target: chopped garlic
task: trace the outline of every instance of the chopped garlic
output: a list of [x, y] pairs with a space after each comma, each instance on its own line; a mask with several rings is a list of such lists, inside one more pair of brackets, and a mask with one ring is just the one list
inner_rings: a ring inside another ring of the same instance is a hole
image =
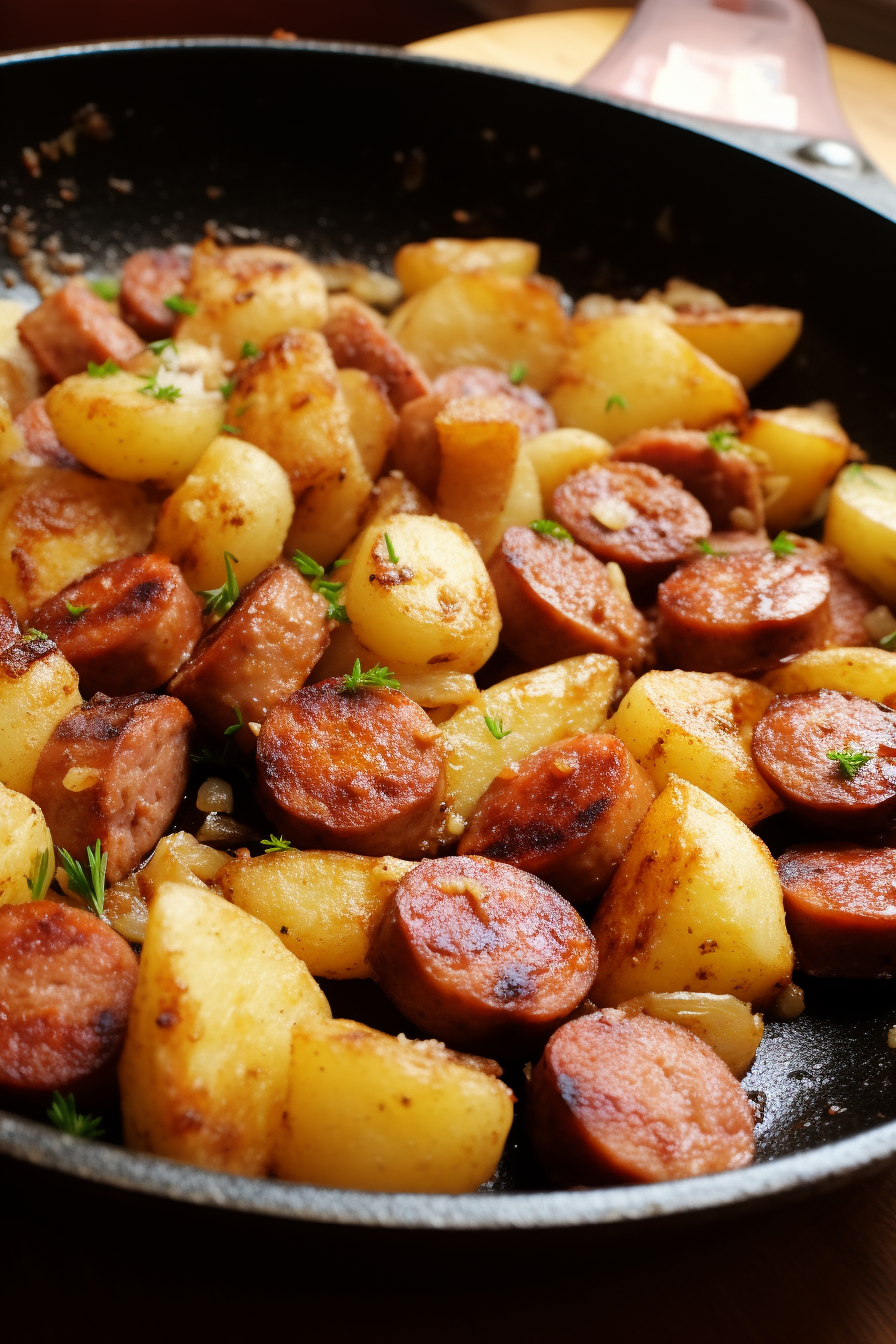
[[629, 528], [638, 519], [638, 513], [627, 501], [617, 498], [607, 498], [597, 502], [590, 510], [591, 517], [601, 525], [611, 531], [620, 531]]
[[95, 769], [87, 767], [71, 767], [63, 778], [63, 786], [66, 790], [77, 793], [90, 788], [101, 778], [101, 772]]
[[233, 793], [232, 786], [223, 779], [216, 777], [209, 777], [200, 787], [197, 794], [196, 805], [199, 810], [207, 813], [212, 812], [218, 812], [231, 813], [233, 809]]
[[617, 592], [620, 597], [629, 598], [630, 596], [624, 572], [616, 561], [611, 561], [606, 564], [606, 574], [612, 588]]

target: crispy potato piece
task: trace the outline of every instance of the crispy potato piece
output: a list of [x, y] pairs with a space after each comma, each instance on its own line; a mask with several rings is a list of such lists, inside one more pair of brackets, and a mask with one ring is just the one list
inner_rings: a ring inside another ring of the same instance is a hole
[[[446, 809], [438, 838], [449, 844], [460, 836], [477, 802], [499, 773], [539, 748], [563, 738], [597, 731], [603, 725], [620, 681], [617, 661], [602, 654], [580, 655], [500, 682], [482, 692], [477, 701], [461, 708], [441, 726], [447, 753]], [[506, 735], [496, 739], [485, 722], [486, 714], [503, 726]]]
[[185, 481], [162, 504], [153, 547], [171, 558], [180, 568], [188, 584], [195, 590], [210, 590], [225, 583], [225, 551], [234, 554], [233, 568], [240, 585], [244, 586], [280, 557], [293, 516], [294, 504], [287, 474], [276, 460], [253, 444], [221, 435], [211, 443]]
[[702, 1039], [721, 1057], [738, 1079], [742, 1079], [751, 1067], [764, 1033], [762, 1014], [752, 1014], [750, 1005], [732, 995], [694, 992], [655, 993], [650, 992], [623, 1002], [618, 1007], [628, 1013], [643, 1012], [686, 1028]]
[[398, 416], [378, 380], [361, 369], [345, 368], [338, 370], [337, 376], [349, 413], [350, 430], [365, 470], [372, 479], [379, 476], [397, 435], [398, 427]]
[[3, 843], [0, 847], [0, 905], [26, 903], [43, 897], [54, 875], [55, 865], [52, 837], [40, 808], [26, 795], [0, 784], [0, 833], [3, 837]]
[[485, 271], [494, 274], [527, 278], [537, 271], [539, 260], [539, 249], [536, 244], [513, 238], [488, 238], [473, 240], [454, 238], [434, 238], [422, 243], [408, 244], [399, 249], [394, 259], [395, 272], [407, 298], [430, 287], [446, 276]]
[[738, 378], [747, 391], [759, 382], [790, 353], [802, 332], [802, 314], [794, 310], [753, 305], [745, 307], [708, 311], [678, 310], [670, 326], [723, 369]]
[[53, 643], [47, 639], [30, 639], [26, 637], [0, 652], [0, 782], [19, 793], [30, 795], [33, 777], [39, 756], [60, 721], [81, 703], [77, 673]]
[[896, 653], [873, 647], [833, 647], [813, 650], [766, 674], [761, 681], [775, 694], [787, 695], [824, 688], [857, 695], [896, 708]]
[[41, 379], [38, 367], [31, 353], [20, 341], [17, 325], [26, 312], [25, 306], [12, 300], [0, 300], [0, 397], [8, 403], [12, 416], [18, 415], [28, 403], [40, 395]]
[[546, 516], [552, 517], [551, 508], [554, 491], [571, 475], [579, 471], [606, 463], [612, 457], [612, 446], [607, 440], [586, 430], [568, 427], [547, 432], [525, 442], [523, 446], [523, 454], [532, 463], [537, 476]]
[[190, 275], [183, 293], [183, 300], [197, 304], [195, 313], [181, 318], [177, 328], [177, 340], [192, 340], [205, 345], [219, 345], [226, 358], [237, 359], [245, 342], [261, 345], [270, 338], [291, 329], [316, 329], [323, 325], [328, 309], [326, 286], [317, 269], [294, 251], [265, 245], [220, 248], [210, 239], [205, 239], [194, 248]]
[[553, 386], [565, 349], [569, 321], [553, 290], [539, 280], [485, 273], [462, 275], [449, 275], [413, 297], [399, 307], [389, 320], [388, 329], [404, 348], [416, 355], [429, 377], [434, 377], [462, 365], [480, 365], [508, 372], [518, 363], [525, 365], [527, 382], [540, 393]]
[[328, 1002], [303, 964], [288, 952], [266, 926], [224, 900], [179, 882], [161, 885], [150, 908], [138, 979], [119, 1070], [125, 1143], [129, 1147], [236, 1174], [259, 1176], [270, 1173], [274, 1146], [287, 1094], [291, 1031], [296, 1024], [329, 1018]]
[[21, 620], [61, 589], [106, 562], [147, 550], [152, 536], [157, 508], [138, 485], [102, 479], [75, 471], [48, 467], [35, 470], [0, 494], [0, 589]]
[[550, 400], [561, 425], [587, 429], [615, 443], [644, 428], [663, 427], [676, 420], [685, 428], [704, 428], [728, 417], [736, 417], [747, 411], [747, 400], [741, 384], [659, 319], [634, 313], [571, 324], [574, 348], [566, 355]]
[[896, 605], [896, 471], [886, 466], [854, 463], [842, 470], [834, 482], [826, 514], [824, 540], [839, 549], [846, 569], [871, 587], [891, 606]]
[[9, 404], [4, 397], [0, 394], [0, 489], [27, 475], [28, 468], [21, 459], [26, 450], [24, 440], [14, 421]]
[[[481, 558], [461, 528], [441, 518], [397, 513], [384, 525], [368, 528], [357, 552], [342, 597], [357, 638], [391, 667], [399, 662], [421, 668], [444, 664], [454, 672], [473, 673], [485, 663], [497, 645], [501, 622], [494, 590]], [[387, 546], [398, 559], [392, 563]]]
[[[360, 531], [343, 552], [341, 559], [351, 563], [357, 553], [366, 530], [382, 523], [398, 513], [430, 515], [434, 512], [431, 501], [400, 471], [391, 471], [376, 481], [363, 515]], [[337, 577], [346, 582], [350, 573], [346, 565]]]
[[698, 785], [750, 826], [783, 809], [783, 804], [757, 771], [750, 752], [753, 729], [773, 697], [770, 691], [754, 682], [723, 673], [713, 674], [677, 670], [648, 672], [632, 685], [609, 725], [661, 790], [673, 774]]
[[850, 439], [835, 420], [809, 408], [788, 408], [773, 412], [755, 411], [750, 413], [739, 435], [741, 441], [762, 452], [768, 461], [767, 476], [766, 524], [770, 532], [797, 527], [810, 520], [818, 497], [834, 478], [849, 456]]
[[332, 356], [324, 338], [318, 332], [292, 331], [269, 342], [262, 354], [244, 365], [228, 409], [231, 422], [239, 425], [245, 438], [273, 457], [286, 471], [297, 506], [287, 541], [287, 550], [302, 549], [320, 563], [329, 564], [355, 536], [373, 486], [351, 433], [349, 412]]
[[287, 1179], [338, 1188], [453, 1193], [474, 1191], [494, 1174], [513, 1118], [513, 1092], [497, 1079], [435, 1041], [415, 1041], [391, 1037], [354, 1021], [335, 1020], [331, 1023], [301, 1024], [293, 1033], [288, 1099], [275, 1162], [275, 1174]]
[[589, 997], [600, 1006], [614, 1006], [642, 993], [704, 990], [733, 996], [762, 1008], [772, 1002], [792, 978], [793, 952], [785, 925], [782, 893], [774, 861], [763, 843], [728, 809], [693, 784], [673, 776], [645, 816], [592, 924], [599, 951], [599, 970]]
[[401, 878], [414, 866], [414, 862], [388, 857], [367, 857], [337, 852], [288, 850], [228, 861], [215, 880], [225, 898], [267, 924], [289, 950], [304, 961], [312, 975], [332, 979], [368, 978], [373, 974], [367, 958], [371, 937], [385, 907]]
[[[473, 675], [452, 670], [448, 665], [418, 666], [393, 660], [388, 665], [401, 686], [402, 692], [424, 708], [440, 713], [437, 721], [461, 705], [478, 701], [479, 692]], [[362, 645], [350, 625], [341, 624], [332, 633], [330, 643], [308, 679], [313, 684], [332, 676], [339, 676], [351, 670], [356, 659], [360, 660], [363, 672], [369, 670], [381, 662], [379, 655]]]
[[206, 891], [221, 870], [230, 860], [227, 854], [199, 842], [188, 832], [180, 831], [164, 836], [158, 843], [150, 859], [135, 875], [140, 896], [148, 905], [165, 882], [173, 882], [194, 886]]
[[95, 377], [87, 373], [73, 375], [51, 388], [46, 397], [46, 409], [60, 442], [78, 461], [102, 475], [117, 480], [135, 482], [153, 480], [172, 486], [183, 480], [218, 433], [223, 420], [223, 403], [219, 392], [206, 392], [200, 375], [162, 372], [155, 386], [158, 392], [169, 386], [178, 394], [173, 400], [142, 391], [148, 386], [146, 378], [121, 370], [109, 377]]

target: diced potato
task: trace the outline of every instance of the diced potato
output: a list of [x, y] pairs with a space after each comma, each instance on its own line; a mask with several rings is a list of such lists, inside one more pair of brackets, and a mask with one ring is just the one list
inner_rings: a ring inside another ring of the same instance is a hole
[[778, 486], [766, 501], [766, 524], [771, 532], [797, 527], [810, 519], [818, 496], [831, 482], [848, 457], [850, 450], [849, 438], [835, 420], [809, 408], [787, 408], [776, 412], [752, 411], [739, 435], [742, 442], [760, 450], [767, 457], [769, 474]]
[[60, 442], [77, 460], [103, 476], [122, 481], [138, 482], [152, 480], [171, 486], [183, 480], [218, 433], [223, 421], [223, 402], [219, 392], [206, 392], [200, 374], [163, 373], [154, 385], [157, 391], [169, 386], [179, 394], [171, 400], [153, 395], [145, 378], [123, 370], [102, 379], [84, 372], [65, 379], [47, 392], [46, 408]]
[[786, 695], [819, 689], [828, 689], [850, 693], [896, 707], [896, 653], [873, 647], [832, 647], [811, 651], [766, 674], [761, 681], [775, 694]]
[[163, 502], [156, 531], [155, 547], [179, 565], [188, 584], [196, 591], [214, 589], [226, 581], [225, 552], [233, 554], [233, 569], [242, 587], [279, 558], [292, 520], [294, 505], [287, 474], [274, 458], [248, 442], [221, 435], [211, 443], [185, 481]]
[[547, 391], [555, 381], [565, 348], [569, 323], [562, 306], [550, 287], [537, 279], [526, 279], [496, 274], [449, 275], [408, 300], [389, 318], [388, 329], [405, 349], [416, 355], [431, 378], [461, 365], [477, 364], [509, 372], [516, 363], [525, 365], [527, 382], [539, 392]]
[[17, 461], [25, 450], [24, 440], [14, 422], [9, 403], [0, 395], [0, 489], [14, 482], [22, 476], [23, 472]]
[[702, 1039], [719, 1055], [738, 1078], [742, 1079], [751, 1067], [764, 1033], [763, 1016], [751, 1012], [750, 1005], [732, 995], [695, 992], [647, 993], [620, 1004], [621, 1010], [634, 1013], [642, 1011], [650, 1015], [686, 1028]]
[[434, 238], [422, 243], [407, 244], [399, 250], [394, 259], [395, 272], [408, 298], [447, 276], [481, 271], [523, 278], [531, 276], [538, 268], [540, 250], [536, 244], [513, 238], [488, 238], [473, 240], [454, 238]]
[[139, 486], [100, 478], [72, 470], [40, 467], [0, 493], [0, 590], [21, 620], [56, 592], [102, 563], [147, 550], [152, 537], [157, 509]]
[[78, 675], [54, 644], [47, 640], [22, 640], [0, 655], [0, 782], [18, 793], [29, 795], [38, 758], [59, 722], [82, 702], [78, 687]]
[[[478, 701], [479, 693], [474, 677], [468, 673], [456, 672], [446, 665], [424, 667], [407, 664], [393, 660], [388, 666], [399, 681], [403, 693], [428, 710], [443, 710]], [[332, 676], [340, 676], [352, 669], [357, 658], [366, 672], [381, 662], [380, 657], [360, 643], [350, 625], [342, 624], [333, 631], [329, 645], [315, 667], [309, 680], [314, 683]]]
[[739, 308], [726, 308], [710, 311], [677, 311], [671, 323], [674, 329], [722, 368], [739, 379], [747, 391], [760, 381], [790, 353], [802, 332], [802, 313], [793, 310], [755, 305]]
[[755, 769], [750, 748], [753, 729], [774, 696], [763, 685], [729, 675], [674, 670], [648, 672], [632, 685], [609, 725], [661, 790], [673, 774], [700, 786], [749, 826], [781, 810], [784, 805]]
[[554, 491], [573, 473], [606, 463], [612, 455], [612, 448], [608, 441], [586, 430], [569, 427], [547, 432], [523, 443], [523, 453], [534, 466], [541, 492], [546, 516], [551, 516], [550, 510]]
[[155, 350], [148, 346], [126, 363], [124, 368], [145, 378], [154, 378], [163, 386], [167, 380], [167, 375], [172, 372], [197, 373], [201, 375], [202, 384], [208, 392], [220, 391], [226, 380], [228, 370], [231, 366], [230, 361], [226, 360], [218, 346], [212, 347], [179, 337], [176, 343], [163, 346], [161, 350]]
[[373, 973], [367, 959], [373, 933], [387, 903], [402, 877], [416, 864], [391, 857], [373, 858], [335, 852], [300, 851], [292, 849], [229, 861], [216, 878], [224, 897], [265, 923], [314, 975], [331, 979], [369, 978]]
[[[366, 529], [342, 596], [357, 639], [391, 667], [399, 662], [425, 669], [436, 663], [456, 672], [473, 673], [485, 663], [497, 645], [501, 621], [493, 586], [480, 556], [461, 528], [441, 518], [397, 513], [386, 524]], [[387, 535], [397, 562], [390, 561], [386, 539]]]
[[289, 550], [302, 549], [322, 564], [330, 564], [356, 535], [372, 486], [351, 433], [349, 412], [334, 362], [325, 339], [317, 332], [295, 331], [271, 343], [264, 353], [246, 368], [227, 409], [233, 423], [239, 424], [245, 438], [273, 457], [286, 471], [297, 506], [287, 541]]
[[18, 415], [28, 403], [38, 397], [41, 387], [40, 372], [31, 354], [19, 339], [18, 325], [26, 310], [25, 306], [14, 300], [0, 300], [0, 395], [8, 404], [13, 416]]
[[775, 864], [765, 845], [728, 809], [693, 784], [673, 776], [644, 817], [591, 925], [598, 944], [599, 970], [589, 997], [600, 1006], [614, 1006], [643, 993], [707, 990], [719, 994], [729, 994], [761, 1008], [770, 1004], [792, 979], [793, 953], [785, 925], [783, 899]]
[[0, 784], [0, 905], [25, 903], [44, 896], [53, 878], [55, 863], [52, 837], [40, 808], [26, 795]]
[[338, 378], [349, 413], [350, 428], [364, 468], [371, 478], [378, 478], [397, 435], [398, 417], [382, 387], [371, 375], [358, 368], [338, 369]]
[[[363, 515], [361, 529], [339, 558], [351, 564], [357, 552], [366, 529], [384, 522], [397, 513], [407, 513], [431, 515], [434, 510], [430, 500], [400, 471], [392, 471], [376, 480]], [[349, 572], [347, 564], [338, 577], [346, 582]]]
[[[439, 837], [446, 843], [459, 837], [479, 798], [501, 771], [536, 750], [562, 738], [597, 731], [606, 722], [607, 712], [619, 685], [619, 668], [615, 660], [602, 654], [581, 655], [507, 679], [483, 691], [478, 701], [459, 709], [441, 728], [447, 754], [447, 808]], [[502, 723], [507, 735], [497, 740], [485, 723], [485, 714]]]
[[853, 575], [867, 583], [891, 606], [896, 605], [896, 471], [886, 466], [853, 464], [842, 470], [832, 486], [825, 522], [824, 540], [839, 549], [846, 567]]
[[335, 1019], [332, 1023], [299, 1025], [293, 1035], [288, 1101], [276, 1159], [275, 1174], [287, 1179], [336, 1188], [451, 1193], [474, 1191], [494, 1174], [513, 1118], [513, 1094], [500, 1080], [470, 1065], [437, 1042], [394, 1038], [355, 1022]]
[[316, 268], [296, 253], [286, 249], [262, 245], [219, 248], [211, 239], [205, 239], [194, 248], [191, 273], [182, 298], [197, 305], [195, 314], [184, 316], [178, 324], [177, 338], [207, 345], [219, 345], [226, 358], [238, 359], [245, 341], [259, 345], [290, 329], [317, 329], [326, 321], [328, 305], [325, 283]]
[[528, 525], [531, 521], [544, 517], [544, 505], [538, 475], [532, 462], [522, 451], [517, 460], [504, 506], [499, 521], [499, 539], [510, 526]]
[[566, 356], [550, 401], [561, 425], [587, 429], [615, 443], [643, 428], [666, 426], [675, 421], [688, 428], [704, 428], [726, 418], [739, 416], [747, 410], [747, 400], [741, 384], [661, 320], [650, 316], [629, 314], [572, 324], [574, 347]]
[[291, 1034], [295, 1024], [329, 1018], [327, 1001], [304, 965], [286, 950], [266, 926], [221, 898], [181, 883], [162, 884], [151, 906], [119, 1074], [125, 1142], [128, 1147], [231, 1173], [255, 1176], [270, 1174], [275, 1142], [287, 1094]]
[[503, 516], [509, 500], [520, 453], [520, 433], [518, 425], [507, 416], [507, 403], [503, 397], [458, 399], [449, 403], [436, 418], [435, 424], [439, 440], [441, 461], [435, 505], [438, 514], [462, 527], [487, 563], [503, 533]]
[[187, 832], [180, 831], [164, 836], [157, 845], [150, 859], [136, 875], [140, 895], [147, 904], [151, 902], [163, 883], [176, 882], [208, 890], [208, 884], [214, 881], [218, 873], [229, 861], [228, 855], [207, 845], [202, 844]]

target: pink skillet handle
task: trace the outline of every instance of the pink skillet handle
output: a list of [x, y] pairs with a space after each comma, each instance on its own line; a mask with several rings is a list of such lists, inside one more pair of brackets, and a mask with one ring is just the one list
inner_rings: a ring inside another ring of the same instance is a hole
[[854, 143], [853, 135], [844, 118], [832, 84], [824, 39], [814, 14], [802, 0], [641, 0], [627, 29], [607, 55], [582, 78], [582, 86], [611, 96], [693, 116]]

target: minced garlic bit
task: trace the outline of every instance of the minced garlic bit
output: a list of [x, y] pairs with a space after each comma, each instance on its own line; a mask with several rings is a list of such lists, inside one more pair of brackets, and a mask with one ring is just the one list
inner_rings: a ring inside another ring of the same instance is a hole
[[551, 773], [558, 777], [562, 778], [567, 777], [575, 772], [578, 764], [575, 758], [570, 756], [558, 756], [551, 763]]
[[449, 813], [446, 819], [445, 828], [450, 835], [459, 836], [463, 834], [466, 828], [466, 823], [464, 819], [456, 814]]
[[626, 598], [630, 596], [624, 573], [618, 563], [614, 561], [609, 561], [606, 565], [606, 572], [607, 578], [612, 588], [617, 592], [619, 596]]
[[248, 721], [247, 726], [251, 733], [257, 738], [259, 735], [262, 727], [261, 723], [254, 721]]
[[598, 501], [590, 510], [590, 515], [602, 526], [612, 531], [620, 531], [629, 528], [638, 519], [638, 512], [626, 501], [619, 498], [609, 498]]
[[887, 1036], [887, 1044], [889, 1048], [896, 1049], [896, 1026], [889, 1028]]
[[66, 790], [77, 793], [92, 787], [101, 777], [100, 771], [87, 767], [71, 767], [63, 778], [63, 786]]
[[232, 786], [226, 781], [217, 777], [209, 777], [200, 787], [197, 793], [196, 805], [199, 810], [207, 813], [216, 812], [231, 813], [233, 809], [233, 793]]

